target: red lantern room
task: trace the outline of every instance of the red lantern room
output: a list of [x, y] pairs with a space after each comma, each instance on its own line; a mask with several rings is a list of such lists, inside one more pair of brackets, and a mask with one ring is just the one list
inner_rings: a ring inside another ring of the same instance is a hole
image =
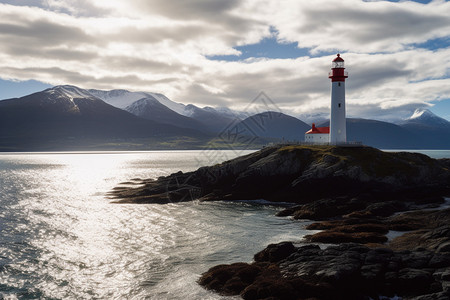
[[344, 82], [345, 80], [348, 76], [347, 72], [344, 71], [344, 61], [340, 56], [340, 54], [337, 54], [337, 56], [332, 62], [332, 70], [329, 74], [329, 78], [331, 78], [332, 82]]

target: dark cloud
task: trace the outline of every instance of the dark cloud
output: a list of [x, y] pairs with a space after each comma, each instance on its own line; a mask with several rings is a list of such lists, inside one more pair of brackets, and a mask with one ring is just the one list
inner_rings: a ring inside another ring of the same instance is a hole
[[[79, 72], [74, 71], [70, 71], [59, 67], [41, 67], [43, 68], [35, 67], [26, 67], [22, 68], [16, 67], [4, 67], [3, 70], [6, 74], [9, 74], [17, 78], [41, 78], [51, 79], [58, 78], [62, 82], [69, 82], [80, 83], [86, 80], [88, 77]], [[49, 81], [44, 79], [44, 83]]]
[[182, 0], [178, 1], [156, 0], [129, 0], [134, 3], [139, 7], [153, 14], [156, 14], [179, 20], [197, 20], [205, 19], [212, 20], [216, 18], [221, 18], [222, 15], [226, 14], [232, 9], [238, 7], [241, 1], [239, 0], [210, 0], [206, 1], [202, 0]]
[[295, 78], [282, 82], [284, 86], [286, 86], [292, 94], [298, 95], [302, 95], [322, 93], [330, 87], [329, 81], [331, 81], [327, 78], [326, 73], [322, 74], [311, 74], [310, 76], [303, 78]]
[[27, 77], [38, 78], [47, 77], [51, 78], [57, 76], [60, 83], [65, 83], [69, 82], [84, 88], [101, 88], [105, 87], [109, 88], [112, 86], [118, 86], [118, 82], [120, 82], [122, 87], [125, 86], [151, 86], [157, 84], [169, 84], [180, 79], [174, 77], [170, 78], [170, 77], [152, 80], [144, 79], [136, 75], [115, 75], [101, 76], [87, 75], [80, 72], [66, 70], [58, 67], [44, 68], [33, 67], [27, 68], [18, 68], [8, 67], [4, 69], [4, 71], [11, 74], [17, 74], [18, 79], [23, 76]]
[[23, 46], [32, 47], [58, 45], [64, 44], [65, 45], [78, 45], [81, 43], [94, 43], [95, 39], [87, 34], [79, 27], [63, 25], [43, 19], [41, 20], [21, 22], [21, 24], [0, 23], [0, 36], [4, 36], [15, 42], [16, 39], [20, 39]]
[[230, 106], [230, 104], [227, 99], [229, 99], [222, 94], [215, 94], [211, 92], [206, 89], [200, 84], [195, 82], [184, 88], [183, 92], [183, 96], [176, 100], [187, 104], [189, 103], [193, 103], [199, 106]]
[[39, 47], [23, 47], [22, 44], [18, 43], [17, 44], [7, 38], [0, 37], [0, 48], [3, 53], [8, 54], [17, 58], [18, 59], [29, 57], [29, 58], [40, 59], [48, 59], [66, 61], [81, 61], [85, 63], [88, 63], [98, 57], [98, 53], [88, 51], [84, 51], [72, 49], [58, 48], [60, 49], [51, 48], [43, 46]]
[[433, 38], [447, 36], [450, 22], [450, 15], [446, 14], [444, 4], [441, 10], [418, 4], [414, 6], [406, 2], [401, 4], [388, 2], [366, 3], [362, 4], [356, 1], [352, 4], [348, 2], [343, 2], [339, 5], [318, 5], [300, 6], [299, 11], [302, 17], [290, 28], [283, 23], [278, 24], [279, 20], [275, 20], [274, 24], [280, 31], [282, 37], [286, 36], [299, 42], [299, 45], [310, 47], [317, 47], [321, 50], [326, 49], [355, 50], [366, 53], [375, 52], [396, 51], [415, 43], [421, 43]]
[[233, 10], [237, 10], [246, 1], [238, 0], [182, 0], [178, 1], [156, 0], [129, 0], [139, 8], [148, 13], [163, 16], [167, 18], [180, 21], [199, 22], [204, 23], [206, 28], [212, 27], [218, 33], [228, 40], [231, 46], [235, 46], [238, 41], [244, 40], [245, 34], [257, 28], [264, 28], [268, 29], [270, 26], [267, 20], [260, 20], [249, 18], [251, 15], [247, 13], [241, 16], [236, 13], [232, 13]]
[[378, 40], [392, 39], [397, 38], [400, 42], [426, 35], [433, 31], [438, 32], [440, 28], [448, 27], [450, 23], [450, 16], [428, 15], [421, 12], [409, 11], [397, 8], [374, 11], [350, 10], [341, 11], [334, 14], [339, 20], [347, 20], [353, 24], [358, 24], [351, 34], [356, 40], [365, 43], [371, 43]]
[[407, 67], [404, 63], [391, 61], [392, 63], [388, 61], [379, 62], [373, 61], [370, 62], [362, 68], [357, 66], [354, 67], [354, 71], [350, 73], [351, 78], [348, 81], [347, 88], [354, 90], [364, 89], [368, 87], [378, 86], [382, 86], [385, 82], [392, 82], [397, 79], [407, 80], [408, 76], [412, 74], [412, 70]]

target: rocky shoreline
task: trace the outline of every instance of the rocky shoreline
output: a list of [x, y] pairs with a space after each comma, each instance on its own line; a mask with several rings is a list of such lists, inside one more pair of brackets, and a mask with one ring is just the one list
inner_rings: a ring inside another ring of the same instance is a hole
[[[201, 276], [198, 283], [223, 295], [240, 295], [245, 299], [384, 299], [380, 297], [399, 297], [396, 299], [410, 299], [419, 300], [436, 299], [441, 300], [450, 299], [450, 208], [439, 210], [421, 210], [402, 213], [386, 218], [365, 222], [357, 218], [348, 218], [341, 220], [325, 221], [308, 225], [309, 229], [325, 229], [321, 232], [305, 238], [305, 243], [295, 246], [290, 242], [269, 245], [266, 249], [256, 254], [253, 263], [237, 263], [213, 267]], [[386, 233], [391, 229], [411, 230], [387, 243]], [[319, 241], [337, 245], [321, 246], [306, 241], [315, 242]], [[380, 238], [374, 240], [373, 236]]]
[[357, 244], [347, 243], [322, 249], [316, 245], [308, 245], [297, 247], [288, 242], [270, 245], [263, 251], [255, 255], [255, 262], [250, 264], [238, 263], [227, 265], [220, 265], [212, 268], [200, 278], [199, 283], [207, 288], [225, 295], [240, 295], [245, 299], [378, 299], [382, 297], [402, 297], [396, 299], [449, 299], [450, 278], [448, 253], [434, 253], [426, 250], [406, 251], [393, 251], [388, 248], [371, 248]]
[[[110, 194], [116, 203], [164, 203], [195, 200], [205, 201], [216, 200], [242, 200], [263, 199], [271, 201], [296, 203], [297, 205], [279, 212], [277, 216], [318, 221], [309, 225], [307, 229], [321, 231], [305, 237], [302, 246], [287, 242], [271, 245], [256, 255], [253, 263], [238, 263], [213, 267], [201, 276], [198, 284], [224, 295], [240, 295], [245, 299], [380, 299], [380, 295], [414, 300], [437, 299], [450, 299], [450, 208], [444, 209], [440, 207], [450, 195], [450, 159], [435, 160], [417, 153], [388, 153], [369, 147], [349, 147], [282, 145], [265, 148], [251, 154], [210, 167], [203, 167], [193, 172], [185, 173], [180, 172], [153, 180], [138, 180], [135, 187], [117, 187]], [[389, 241], [388, 234], [394, 231], [405, 233]]]

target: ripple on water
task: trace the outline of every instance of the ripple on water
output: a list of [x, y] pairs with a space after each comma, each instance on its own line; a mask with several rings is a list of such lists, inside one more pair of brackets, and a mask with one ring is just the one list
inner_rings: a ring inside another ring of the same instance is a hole
[[227, 299], [204, 290], [196, 282], [201, 273], [214, 265], [239, 261], [251, 261], [254, 253], [264, 248], [267, 244], [284, 240], [300, 240], [304, 233], [302, 223], [285, 218], [278, 218], [274, 216], [278, 208], [265, 204], [219, 202], [201, 203], [196, 202], [164, 205], [113, 205], [103, 196], [113, 187], [132, 178], [149, 178], [167, 175], [180, 169], [186, 171], [196, 169], [199, 160], [202, 164], [212, 163], [198, 151], [176, 152], [110, 153], [7, 155], [0, 155], [0, 274], [0, 289], [4, 296], [15, 295], [23, 299], [49, 298], [64, 299], [98, 298], [105, 299]]

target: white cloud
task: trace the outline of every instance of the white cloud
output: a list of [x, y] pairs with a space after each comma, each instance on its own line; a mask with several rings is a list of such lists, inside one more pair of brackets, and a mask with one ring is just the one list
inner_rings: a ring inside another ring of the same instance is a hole
[[265, 91], [282, 109], [291, 114], [326, 114], [329, 103], [329, 80], [327, 76], [333, 55], [292, 59], [251, 59], [233, 62], [209, 60], [205, 55], [220, 55], [239, 54], [233, 47], [257, 42], [271, 35], [271, 28], [277, 29], [277, 38], [282, 42], [298, 42], [299, 47], [308, 47], [314, 55], [335, 49], [342, 51], [350, 76], [347, 83], [348, 113], [352, 116], [386, 118], [401, 117], [417, 106], [426, 106], [427, 102], [450, 98], [449, 83], [450, 49], [432, 50], [416, 49], [413, 45], [437, 38], [450, 38], [450, 2], [434, 1], [427, 5], [411, 2], [394, 3], [385, 1], [367, 2], [356, 0], [343, 0], [338, 3], [330, 0], [317, 0], [313, 2], [286, 0], [282, 3], [265, 0], [202, 1], [198, 0], [173, 1], [115, 0], [105, 1], [67, 0], [44, 1], [1, 1], [0, 8], [0, 65], [2, 78], [21, 80], [34, 79], [53, 84], [73, 84], [88, 88], [121, 88], [162, 92], [176, 101], [201, 105], [224, 105], [242, 109], [261, 91]]
[[337, 2], [328, 0], [315, 0], [313, 6], [310, 2], [290, 0], [288, 5], [284, 5], [277, 9], [270, 7], [276, 13], [271, 20], [273, 25], [280, 31], [280, 37], [290, 41], [298, 41], [300, 47], [312, 47], [314, 52], [338, 49], [342, 51], [351, 51], [364, 53], [371, 52], [390, 52], [402, 50], [405, 46], [416, 43], [423, 43], [430, 39], [441, 37], [448, 37], [450, 33], [450, 2], [437, 1], [427, 5], [411, 2], [394, 3], [385, 1], [375, 2], [366, 2], [355, 0], [345, 0]]

